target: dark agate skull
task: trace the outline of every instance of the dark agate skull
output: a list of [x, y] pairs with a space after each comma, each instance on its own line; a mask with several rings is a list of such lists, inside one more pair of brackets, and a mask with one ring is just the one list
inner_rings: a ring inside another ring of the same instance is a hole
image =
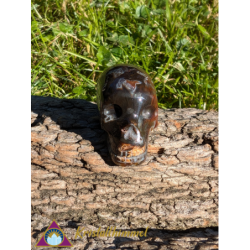
[[112, 159], [115, 164], [124, 166], [131, 165], [136, 165], [142, 163], [146, 158], [149, 132], [158, 125], [158, 106], [156, 92], [152, 81], [145, 71], [138, 67], [131, 65], [116, 65], [104, 71], [99, 78], [97, 88], [97, 100], [101, 118], [101, 126], [108, 134], [108, 146]]

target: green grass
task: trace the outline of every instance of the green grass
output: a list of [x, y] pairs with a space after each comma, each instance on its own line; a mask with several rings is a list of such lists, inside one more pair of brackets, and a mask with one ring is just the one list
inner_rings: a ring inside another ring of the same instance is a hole
[[171, 0], [130, 0], [126, 1], [112, 0], [98, 0], [94, 1], [82, 0], [32, 0], [32, 73], [31, 88], [32, 94], [62, 98], [81, 98], [96, 102], [96, 83], [99, 75], [105, 68], [120, 63], [128, 63], [140, 66], [151, 76], [156, 87], [159, 106], [163, 108], [180, 107], [194, 107], [202, 109], [218, 109], [218, 4], [210, 0]]

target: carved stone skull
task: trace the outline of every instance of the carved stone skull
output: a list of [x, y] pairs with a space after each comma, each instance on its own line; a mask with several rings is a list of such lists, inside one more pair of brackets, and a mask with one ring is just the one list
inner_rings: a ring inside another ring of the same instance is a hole
[[123, 64], [111, 67], [104, 71], [98, 80], [97, 91], [97, 100], [101, 118], [101, 126], [108, 134], [108, 145], [112, 160], [115, 164], [124, 166], [131, 165], [137, 165], [143, 162], [146, 158], [149, 132], [158, 125], [158, 106], [156, 92], [153, 84], [149, 76], [143, 70], [136, 66]]

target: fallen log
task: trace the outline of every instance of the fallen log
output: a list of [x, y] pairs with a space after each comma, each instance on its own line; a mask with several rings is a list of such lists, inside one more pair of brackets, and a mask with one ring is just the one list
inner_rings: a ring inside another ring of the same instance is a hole
[[[178, 230], [179, 235], [184, 235], [184, 229], [218, 227], [218, 113], [214, 111], [207, 111], [195, 109], [171, 109], [165, 110], [159, 109], [159, 125], [150, 135], [147, 159], [141, 166], [122, 167], [114, 165], [108, 153], [106, 132], [101, 129], [99, 121], [99, 114], [96, 104], [83, 100], [68, 100], [45, 97], [32, 96], [32, 110], [31, 114], [32, 134], [31, 139], [32, 177], [32, 241], [34, 246], [36, 237], [48, 226], [50, 221], [54, 219], [61, 225], [72, 229], [71, 225], [81, 225], [104, 228], [113, 227], [120, 229], [133, 229], [148, 228], [153, 232], [163, 232], [160, 230]], [[158, 244], [159, 249], [180, 249], [182, 248], [162, 248], [163, 244]], [[75, 249], [83, 249], [84, 241], [78, 239], [83, 245]], [[140, 249], [158, 249], [142, 247]], [[203, 234], [205, 229], [199, 229]], [[194, 247], [199, 247], [199, 241]], [[137, 243], [136, 247], [140, 245], [145, 243]], [[108, 238], [108, 242], [113, 242], [112, 240]], [[208, 236], [207, 241], [211, 243]]]

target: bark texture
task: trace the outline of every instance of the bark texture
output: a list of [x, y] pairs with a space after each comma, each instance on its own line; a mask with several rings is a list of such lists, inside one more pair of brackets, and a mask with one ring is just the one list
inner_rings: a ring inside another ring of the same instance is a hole
[[[48, 226], [52, 219], [56, 220], [76, 249], [218, 249], [216, 228], [208, 227], [218, 227], [218, 113], [214, 111], [206, 111], [195, 109], [177, 109], [159, 110], [159, 126], [150, 134], [147, 160], [140, 166], [122, 167], [114, 165], [109, 156], [106, 142], [107, 136], [100, 126], [97, 105], [83, 100], [66, 100], [33, 96], [32, 101], [31, 123], [32, 127], [31, 145], [32, 171], [32, 247]], [[92, 238], [87, 236], [83, 239], [73, 239], [78, 226], [89, 228], [104, 228], [114, 226], [118, 229], [136, 230], [150, 228], [147, 238]], [[184, 231], [192, 228], [200, 228], [193, 231]]]

